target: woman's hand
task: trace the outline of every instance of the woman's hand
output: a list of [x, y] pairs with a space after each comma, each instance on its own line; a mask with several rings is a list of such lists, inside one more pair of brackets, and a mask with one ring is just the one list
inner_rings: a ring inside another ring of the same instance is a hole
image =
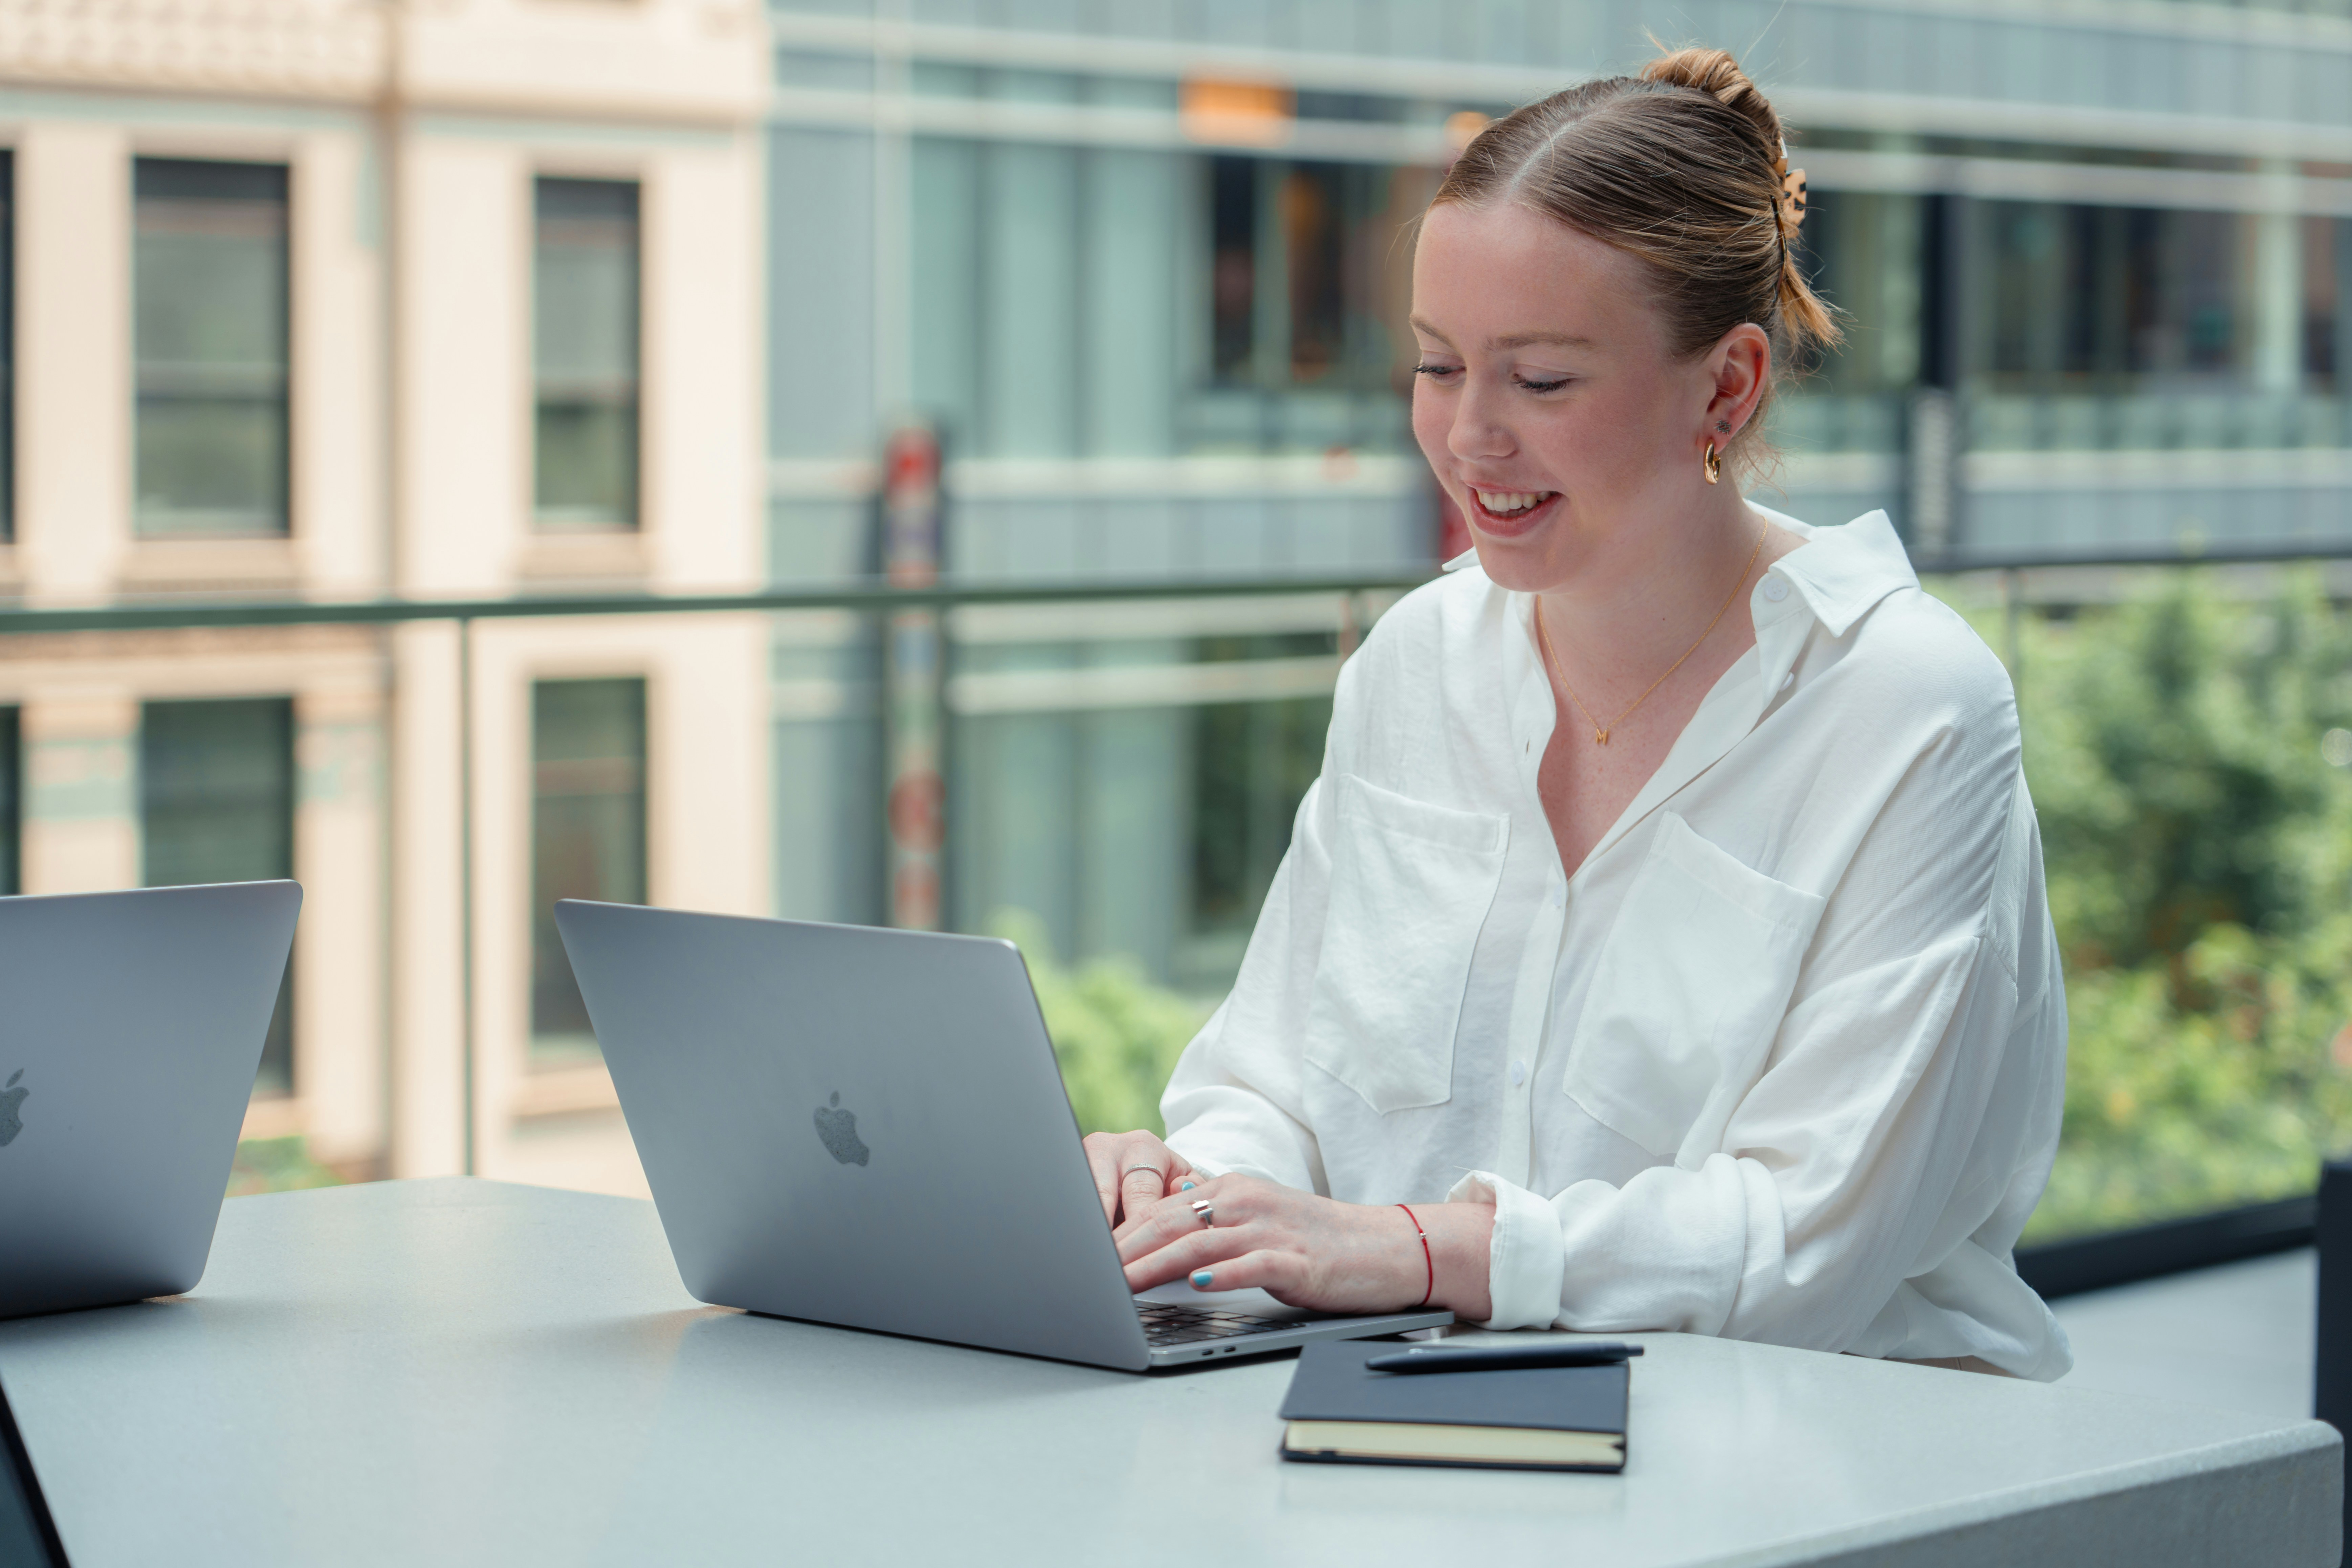
[[[1346, 1204], [1252, 1176], [1228, 1174], [1199, 1181], [1176, 1202], [1173, 1192], [1117, 1226], [1115, 1234], [1129, 1288], [1137, 1292], [1188, 1277], [1198, 1290], [1213, 1291], [1259, 1287], [1288, 1305], [1332, 1312], [1368, 1313], [1411, 1310], [1425, 1299], [1471, 1322], [1492, 1317], [1488, 1261], [1494, 1210], [1481, 1204], [1414, 1205], [1411, 1211], [1429, 1237], [1426, 1258], [1412, 1218], [1400, 1206]], [[1208, 1203], [1213, 1217], [1205, 1224], [1194, 1204]]]
[[1115, 1227], [1150, 1216], [1160, 1202], [1194, 1179], [1192, 1167], [1154, 1134], [1139, 1131], [1121, 1133], [1098, 1132], [1088, 1135], [1082, 1141], [1108, 1221]]

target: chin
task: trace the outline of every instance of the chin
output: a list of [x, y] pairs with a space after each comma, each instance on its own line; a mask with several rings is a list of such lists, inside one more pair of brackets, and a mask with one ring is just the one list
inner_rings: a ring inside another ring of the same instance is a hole
[[1512, 533], [1488, 532], [1474, 517], [1469, 531], [1481, 569], [1494, 584], [1513, 592], [1538, 593], [1554, 586], [1561, 575], [1557, 560], [1557, 527], [1543, 524], [1526, 531]]

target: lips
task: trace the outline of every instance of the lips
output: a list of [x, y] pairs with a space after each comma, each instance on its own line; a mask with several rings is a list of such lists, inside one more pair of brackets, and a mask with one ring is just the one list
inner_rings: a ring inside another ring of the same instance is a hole
[[1521, 532], [1549, 513], [1559, 498], [1559, 492], [1546, 490], [1507, 490], [1467, 487], [1480, 528], [1492, 534], [1510, 534]]

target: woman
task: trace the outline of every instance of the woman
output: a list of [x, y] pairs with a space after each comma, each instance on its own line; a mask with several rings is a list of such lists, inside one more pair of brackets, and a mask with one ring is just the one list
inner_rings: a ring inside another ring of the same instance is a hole
[[1921, 591], [1884, 513], [1823, 531], [1744, 503], [1738, 490], [1780, 368], [1837, 334], [1791, 255], [1804, 201], [1774, 112], [1727, 54], [1689, 49], [1533, 104], [1486, 129], [1456, 162], [1423, 224], [1413, 270], [1414, 430], [1436, 476], [1470, 523], [1477, 559], [1400, 603], [1342, 671], [1321, 775], [1307, 795], [1233, 993], [1179, 1062], [1162, 1105], [1170, 1136], [1095, 1134], [1087, 1149], [1133, 1287], [1264, 1288], [1293, 1304], [1358, 1312], [1433, 1303], [1488, 1326], [1686, 1331], [2055, 1378], [2071, 1364], [2062, 1331], [2010, 1258], [2049, 1171], [2060, 1122], [2065, 1015], [2011, 688], [2000, 664], [1958, 617]]

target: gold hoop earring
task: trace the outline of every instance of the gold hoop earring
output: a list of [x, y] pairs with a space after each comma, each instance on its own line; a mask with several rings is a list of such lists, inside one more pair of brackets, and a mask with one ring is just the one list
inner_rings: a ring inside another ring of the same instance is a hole
[[1710, 441], [1706, 445], [1703, 458], [1703, 469], [1706, 480], [1710, 486], [1719, 483], [1721, 473], [1721, 463], [1719, 454], [1714, 443]]

